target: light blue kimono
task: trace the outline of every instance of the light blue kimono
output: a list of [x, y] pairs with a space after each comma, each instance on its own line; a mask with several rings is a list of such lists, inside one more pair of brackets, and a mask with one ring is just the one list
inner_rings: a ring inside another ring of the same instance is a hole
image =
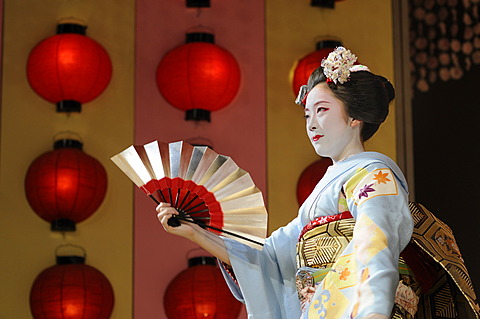
[[[362, 318], [370, 313], [390, 314], [393, 306], [398, 280], [398, 260], [399, 254], [409, 242], [412, 234], [413, 224], [410, 212], [408, 208], [407, 187], [405, 179], [397, 165], [390, 158], [375, 152], [363, 152], [331, 166], [311, 194], [300, 208], [298, 216], [287, 225], [275, 231], [266, 241], [262, 252], [230, 239], [224, 238], [235, 277], [237, 282], [222, 268], [227, 283], [236, 298], [245, 303], [249, 318], [265, 319], [322, 318]], [[338, 214], [340, 196], [343, 188], [346, 198], [346, 205], [356, 221], [353, 239], [339, 258], [339, 262], [317, 287], [311, 302], [302, 315], [295, 282], [296, 266], [296, 245], [301, 231], [307, 223], [321, 216]]]

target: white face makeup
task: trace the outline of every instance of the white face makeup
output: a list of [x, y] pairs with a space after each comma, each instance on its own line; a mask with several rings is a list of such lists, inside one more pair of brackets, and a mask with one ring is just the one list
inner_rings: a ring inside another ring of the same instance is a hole
[[305, 108], [306, 128], [309, 139], [318, 155], [325, 157], [329, 157], [335, 162], [343, 159], [349, 156], [363, 151], [363, 146], [360, 139], [360, 135], [361, 121], [355, 120], [349, 117], [346, 113], [344, 105], [342, 101], [338, 99], [328, 87], [326, 83], [320, 83], [311, 90], [308, 94]]

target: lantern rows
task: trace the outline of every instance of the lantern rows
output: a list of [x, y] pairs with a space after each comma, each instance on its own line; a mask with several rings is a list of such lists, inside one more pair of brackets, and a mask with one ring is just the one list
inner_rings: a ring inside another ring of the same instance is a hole
[[[54, 142], [54, 150], [42, 154], [30, 165], [25, 178], [25, 191], [28, 202], [36, 214], [46, 221], [50, 222], [52, 231], [74, 231], [77, 224], [93, 214], [103, 201], [107, 186], [107, 178], [106, 171], [98, 160], [83, 152], [83, 143], [75, 139], [61, 139]], [[112, 73], [112, 66], [108, 53], [100, 44], [86, 36], [86, 26], [75, 20], [58, 23], [56, 35], [43, 40], [34, 47], [30, 53], [27, 64], [27, 77], [31, 87], [41, 97], [57, 106], [57, 112], [80, 112], [82, 103], [90, 102], [102, 93], [110, 81]]]
[[[31, 51], [27, 64], [27, 78], [32, 89], [41, 97], [57, 106], [57, 112], [81, 112], [81, 105], [91, 101], [102, 93], [110, 81], [112, 74], [112, 65], [107, 52], [99, 43], [85, 36], [87, 27], [74, 23], [62, 23], [57, 26], [57, 34], [42, 41]], [[214, 34], [201, 32], [186, 33], [186, 43], [169, 51], [161, 60], [156, 71], [156, 80], [159, 91], [168, 103], [186, 113], [185, 120], [210, 121], [210, 112], [218, 110], [228, 105], [234, 98], [239, 90], [240, 80], [240, 68], [234, 56], [227, 50], [215, 44]]]
[[[67, 138], [55, 140], [52, 151], [45, 152], [35, 159], [28, 168], [25, 178], [25, 192], [27, 200], [34, 212], [41, 218], [50, 223], [52, 231], [75, 231], [77, 224], [90, 217], [99, 207], [104, 199], [108, 184], [106, 171], [99, 161], [83, 151], [83, 143], [76, 139]], [[57, 112], [80, 112], [82, 103], [90, 102], [101, 94], [110, 82], [112, 71], [112, 65], [107, 52], [100, 44], [86, 36], [86, 27], [78, 23], [65, 22], [57, 25], [57, 34], [42, 41], [31, 51], [27, 64], [27, 77], [31, 87], [38, 95], [57, 106]], [[114, 294], [112, 286], [104, 274], [95, 268], [85, 264], [86, 254], [82, 256], [72, 255], [56, 256], [56, 264], [42, 271], [35, 279], [30, 292], [30, 309], [34, 319], [63, 319], [92, 318], [105, 319], [110, 318], [114, 303]]]
[[[55, 140], [53, 149], [41, 155], [32, 162], [25, 175], [25, 192], [28, 203], [38, 216], [49, 223], [52, 231], [75, 231], [78, 224], [91, 216], [99, 208], [105, 196], [107, 187], [107, 174], [100, 162], [83, 151], [83, 143], [76, 139]], [[107, 52], [100, 44], [86, 36], [86, 26], [68, 22], [57, 25], [57, 34], [42, 41], [31, 51], [27, 64], [27, 78], [32, 89], [45, 100], [56, 105], [56, 112], [81, 112], [82, 104], [87, 103], [98, 97], [109, 84], [112, 73], [112, 65]], [[210, 121], [210, 112], [218, 110], [229, 104], [237, 94], [240, 82], [240, 69], [233, 55], [226, 50], [214, 44], [214, 35], [207, 33], [188, 33], [186, 44], [169, 51], [160, 62], [157, 71], [157, 82], [159, 91], [171, 105], [186, 112], [186, 120]], [[85, 264], [85, 257], [75, 255], [61, 256], [56, 255], [56, 264], [42, 271], [34, 281], [30, 294], [30, 308], [34, 319], [109, 318], [113, 310], [114, 298], [113, 289], [107, 278], [99, 270]], [[241, 305], [230, 293], [216, 264], [210, 262], [202, 265], [190, 264], [189, 268], [177, 276], [168, 289], [175, 296], [178, 284], [185, 289], [184, 277], [193, 274], [199, 278], [203, 277], [202, 285], [197, 282], [189, 288], [195, 301], [182, 304], [179, 299], [168, 302], [166, 308], [170, 318], [194, 318], [200, 317], [223, 318], [237, 317]], [[191, 317], [178, 316], [191, 312]]]
[[[27, 77], [31, 87], [41, 97], [57, 106], [57, 112], [81, 112], [81, 104], [89, 102], [98, 97], [105, 89], [109, 83], [112, 75], [112, 65], [107, 52], [99, 43], [85, 36], [87, 27], [73, 23], [64, 23], [57, 26], [57, 34], [42, 41], [31, 51], [27, 64]], [[167, 52], [159, 63], [156, 72], [156, 84], [161, 94], [168, 103], [178, 109], [186, 112], [185, 120], [210, 121], [210, 112], [219, 110], [230, 104], [238, 93], [241, 77], [240, 68], [234, 56], [227, 50], [215, 44], [215, 34], [204, 32], [192, 32], [186, 34], [186, 43]], [[311, 72], [319, 66], [321, 62], [336, 47], [342, 45], [339, 41], [327, 39], [317, 42], [316, 50], [297, 61], [292, 80], [293, 93], [297, 94], [300, 86], [306, 83]]]
[[[30, 165], [25, 178], [25, 191], [28, 202], [37, 215], [51, 224], [51, 231], [75, 231], [77, 224], [90, 217], [100, 206], [105, 196], [107, 187], [107, 174], [100, 162], [83, 151], [83, 144], [76, 139], [63, 139], [55, 142], [53, 150], [42, 154]], [[31, 87], [39, 96], [56, 105], [57, 112], [81, 112], [82, 104], [90, 102], [99, 96], [109, 84], [112, 74], [112, 66], [108, 53], [100, 44], [86, 36], [86, 27], [76, 23], [62, 23], [57, 26], [57, 34], [42, 41], [31, 51], [27, 64], [27, 77]], [[161, 94], [167, 102], [176, 108], [185, 112], [185, 120], [210, 121], [210, 112], [220, 110], [232, 102], [239, 90], [241, 78], [240, 68], [234, 56], [227, 50], [215, 44], [214, 34], [195, 32], [186, 34], [186, 43], [167, 52], [160, 62], [156, 71], [156, 83]], [[34, 318], [109, 318], [113, 308], [113, 290], [107, 278], [98, 270], [85, 264], [85, 258], [77, 256], [57, 256], [57, 264], [40, 273], [33, 284], [30, 297], [31, 310]], [[229, 292], [217, 266], [210, 264], [204, 265], [192, 264], [171, 283], [166, 294], [165, 306], [168, 318], [191, 318], [208, 317], [216, 307], [224, 307], [216, 313], [224, 313], [226, 318], [237, 316], [241, 306]], [[294, 94], [298, 92], [299, 87], [306, 83], [309, 75], [333, 49], [342, 43], [329, 40], [317, 43], [317, 50], [301, 59], [296, 66], [292, 82]], [[296, 189], [299, 203], [303, 202], [305, 196], [316, 182], [312, 180], [323, 174], [328, 163], [324, 161], [311, 166], [301, 175], [301, 185], [310, 189]], [[206, 285], [185, 290], [185, 278], [192, 284], [191, 276], [205, 281]], [[200, 300], [192, 309], [192, 301], [183, 306], [180, 302], [190, 290], [189, 300]], [[213, 298], [218, 300], [213, 304], [208, 302]], [[205, 297], [198, 292], [203, 289]]]

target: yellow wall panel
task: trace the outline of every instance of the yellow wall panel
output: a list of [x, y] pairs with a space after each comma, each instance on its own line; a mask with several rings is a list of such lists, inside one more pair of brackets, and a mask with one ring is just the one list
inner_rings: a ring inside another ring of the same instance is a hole
[[[35, 277], [46, 268], [55, 264], [55, 248], [68, 242], [83, 247], [87, 255], [86, 263], [104, 273], [113, 286], [116, 301], [112, 318], [132, 318], [132, 213], [133, 207], [132, 186], [124, 181], [122, 174], [109, 160], [111, 156], [133, 141], [133, 66], [134, 0], [76, 1], [49, 0], [45, 1], [23, 0], [5, 0], [4, 4], [3, 57], [0, 174], [0, 243], [1, 265], [0, 318], [31, 318], [29, 304], [29, 292]], [[98, 210], [87, 220], [77, 225], [77, 231], [64, 234], [50, 231], [50, 225], [38, 217], [29, 206], [24, 193], [24, 180], [27, 169], [36, 157], [52, 149], [53, 140], [58, 132], [71, 131], [79, 135], [84, 144], [84, 151], [101, 162], [107, 171], [109, 185], [106, 197]], [[66, 17], [75, 17], [84, 20], [88, 26], [87, 35], [104, 46], [110, 56], [113, 66], [113, 75], [109, 86], [97, 99], [82, 105], [82, 113], [63, 114], [55, 112], [55, 106], [44, 100], [31, 89], [26, 78], [26, 64], [29, 52], [41, 40], [55, 34], [57, 20]], [[81, 254], [81, 251], [69, 250], [74, 253]]]

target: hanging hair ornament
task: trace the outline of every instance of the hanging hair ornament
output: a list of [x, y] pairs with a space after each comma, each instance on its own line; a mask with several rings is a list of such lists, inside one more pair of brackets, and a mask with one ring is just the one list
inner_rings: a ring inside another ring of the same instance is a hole
[[302, 85], [299, 90], [299, 92], [295, 101], [296, 104], [300, 105], [305, 106], [306, 102], [307, 95], [308, 93], [307, 89], [307, 85]]
[[341, 84], [345, 83], [349, 78], [351, 70], [350, 70], [353, 66], [357, 59], [357, 58], [351, 51], [346, 49], [343, 47], [337, 47], [334, 51], [329, 54], [327, 58], [322, 61], [321, 66], [323, 67], [323, 71], [327, 79], [327, 83], [333, 83], [337, 84], [337, 82]]

